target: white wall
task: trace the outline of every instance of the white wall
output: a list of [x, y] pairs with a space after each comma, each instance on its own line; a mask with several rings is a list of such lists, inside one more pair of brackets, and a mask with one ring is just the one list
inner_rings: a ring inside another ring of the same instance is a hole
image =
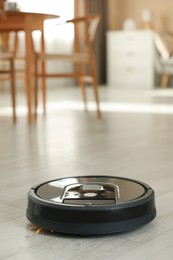
[[[33, 12], [43, 13], [56, 14], [61, 17], [58, 19], [49, 20], [45, 21], [45, 32], [46, 52], [52, 52], [67, 53], [71, 51], [73, 43], [73, 27], [70, 25], [63, 25], [59, 26], [58, 23], [62, 23], [66, 19], [72, 18], [74, 15], [74, 1], [72, 0], [16, 0], [19, 6], [20, 11]], [[46, 69], [51, 70], [55, 69], [68, 71], [73, 67], [68, 64], [64, 63], [55, 63], [57, 64], [49, 63]], [[19, 33], [20, 43], [20, 52], [22, 55], [25, 51], [24, 37], [25, 37], [23, 32]], [[33, 34], [36, 51], [39, 47], [40, 32], [36, 31]], [[55, 80], [53, 79], [49, 82], [52, 82], [52, 85], [56, 84], [66, 84], [66, 79], [61, 79]], [[69, 84], [69, 79], [68, 82]]]
[[[61, 15], [68, 17], [73, 15], [74, 1], [72, 0], [16, 0], [15, 3], [16, 1], [19, 5], [21, 11], [25, 11], [36, 12], [45, 13], [43, 12], [49, 13]], [[11, 1], [15, 1], [13, 0], [9, 0], [9, 2]]]

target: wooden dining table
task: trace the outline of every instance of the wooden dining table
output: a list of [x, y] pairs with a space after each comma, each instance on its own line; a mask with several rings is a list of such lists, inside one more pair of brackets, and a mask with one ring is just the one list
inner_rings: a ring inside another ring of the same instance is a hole
[[[25, 74], [26, 80], [26, 87], [27, 107], [27, 111], [28, 123], [32, 122], [34, 118], [34, 97], [33, 84], [34, 62], [34, 57], [33, 40], [32, 33], [35, 29], [41, 31], [41, 52], [45, 53], [43, 52], [45, 51], [44, 28], [44, 21], [47, 19], [54, 19], [60, 17], [57, 15], [41, 13], [36, 13], [16, 11], [6, 11], [0, 10], [0, 32], [9, 32], [13, 31], [17, 32], [21, 31], [25, 32], [25, 52], [26, 70]], [[44, 66], [42, 66], [43, 70]]]

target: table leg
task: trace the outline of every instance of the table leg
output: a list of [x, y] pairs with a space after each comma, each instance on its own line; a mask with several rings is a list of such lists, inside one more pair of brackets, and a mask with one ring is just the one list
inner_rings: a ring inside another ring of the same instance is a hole
[[[44, 115], [46, 112], [46, 84], [45, 69], [46, 69], [45, 66], [45, 61], [42, 61], [41, 65], [41, 69], [42, 79], [41, 77], [42, 85], [42, 95], [43, 109]], [[41, 39], [41, 51], [44, 55], [45, 51], [45, 47], [44, 34], [44, 30], [42, 30]]]
[[31, 31], [28, 27], [27, 29], [26, 27], [25, 34], [26, 40], [25, 38], [26, 44], [25, 43], [26, 47], [26, 90], [27, 100], [28, 118], [28, 123], [30, 123], [32, 122], [34, 118], [33, 105], [33, 92], [34, 94], [33, 87], [33, 77], [34, 59], [33, 46], [32, 29]]

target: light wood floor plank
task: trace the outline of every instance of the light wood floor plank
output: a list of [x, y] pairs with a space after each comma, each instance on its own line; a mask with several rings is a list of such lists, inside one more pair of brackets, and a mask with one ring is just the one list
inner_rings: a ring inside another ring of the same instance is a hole
[[[29, 126], [26, 117], [24, 92], [18, 93], [18, 124], [13, 125], [10, 113], [6, 113], [3, 109], [10, 105], [10, 100], [7, 92], [1, 93], [0, 98], [0, 260], [15, 260], [22, 259], [31, 260], [58, 259], [62, 260], [79, 259], [123, 260], [148, 259], [166, 260], [172, 259], [173, 255], [172, 245], [173, 241], [173, 193], [172, 189], [173, 179], [173, 162], [172, 158], [173, 150], [173, 93], [171, 89], [163, 91], [155, 90], [142, 90], [138, 91], [122, 90], [117, 90], [107, 87], [100, 87], [101, 104], [103, 115], [102, 119], [98, 120], [91, 104], [91, 109], [87, 114], [81, 108], [81, 96], [78, 88], [49, 89], [48, 98], [48, 112], [45, 118], [41, 113], [36, 123]], [[68, 176], [85, 175], [91, 174], [121, 176], [137, 179], [147, 183], [155, 190], [156, 198], [157, 217], [151, 223], [131, 232], [108, 236], [90, 237], [66, 236], [46, 232], [36, 235], [30, 228], [30, 224], [26, 218], [27, 196], [28, 191], [35, 184], [52, 179]], [[89, 99], [93, 101], [93, 95], [89, 89]]]

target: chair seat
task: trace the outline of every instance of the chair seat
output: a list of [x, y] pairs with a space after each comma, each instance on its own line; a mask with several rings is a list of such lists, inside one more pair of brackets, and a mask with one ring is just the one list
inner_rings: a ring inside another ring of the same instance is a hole
[[167, 87], [170, 76], [173, 76], [173, 55], [172, 57], [173, 51], [173, 34], [166, 32], [155, 32], [154, 34], [154, 38], [156, 49], [158, 53], [158, 60], [157, 58], [156, 68], [159, 74], [161, 74], [162, 78], [161, 79], [161, 86], [162, 88], [166, 88]]
[[[76, 78], [78, 79], [81, 90], [85, 108], [87, 111], [87, 100], [85, 86], [86, 83], [91, 83], [93, 87], [94, 95], [96, 103], [97, 116], [101, 118], [101, 114], [99, 106], [98, 88], [97, 77], [97, 72], [95, 59], [94, 54], [94, 48], [93, 43], [95, 38], [95, 34], [100, 20], [100, 15], [88, 15], [88, 16], [76, 18], [67, 21], [66, 23], [73, 23], [74, 27], [74, 52], [69, 54], [49, 53], [36, 53], [35, 56], [35, 111], [37, 111], [37, 106], [38, 78], [42, 76], [42, 86], [43, 108], [45, 114], [46, 108], [46, 89], [45, 78], [49, 77], [52, 78], [58, 77], [57, 78], [63, 77], [70, 78]], [[47, 61], [68, 62], [74, 64], [73, 68], [71, 72], [62, 72], [64, 71], [50, 72], [46, 71], [44, 65]]]
[[[16, 120], [16, 97], [15, 99], [16, 91], [15, 87], [14, 70], [14, 57], [13, 53], [7, 52], [2, 53], [1, 51], [0, 56], [0, 61], [4, 61], [4, 60], [9, 63], [9, 65], [6, 69], [6, 66], [2, 68], [0, 68], [0, 76], [1, 74], [0, 80], [4, 80], [5, 79], [10, 80], [11, 94], [12, 101], [13, 115], [13, 121], [15, 124]], [[4, 73], [5, 75], [9, 74], [9, 77], [7, 78], [5, 77], [4, 79]]]
[[[1, 52], [0, 55], [0, 62], [3, 61], [3, 62], [6, 61], [7, 65], [9, 65], [9, 61], [14, 59], [12, 58], [14, 57], [12, 53], [8, 52]], [[9, 74], [10, 71], [11, 73], [11, 68], [9, 66], [5, 66], [5, 68], [3, 65], [2, 69], [0, 65], [0, 73], [3, 74]], [[1, 62], [0, 64], [1, 66]]]
[[4, 60], [4, 59], [7, 60], [13, 58], [14, 54], [13, 56], [13, 53], [9, 52], [0, 52], [0, 58]]
[[54, 60], [58, 61], [57, 60], [73, 62], [84, 62], [88, 63], [88, 58], [89, 58], [88, 54], [75, 53], [71, 54], [44, 54], [38, 53], [40, 54], [36, 54], [38, 59], [43, 60]]

